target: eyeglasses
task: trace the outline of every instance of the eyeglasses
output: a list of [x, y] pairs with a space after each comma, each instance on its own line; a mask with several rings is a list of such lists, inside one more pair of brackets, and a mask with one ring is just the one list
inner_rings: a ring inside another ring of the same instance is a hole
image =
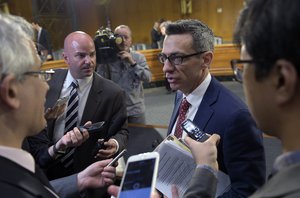
[[172, 54], [169, 56], [165, 55], [167, 54], [162, 53], [158, 54], [158, 59], [160, 63], [164, 64], [166, 60], [170, 60], [168, 61], [173, 65], [181, 65], [184, 59], [187, 58], [197, 55], [201, 54], [207, 51], [202, 51], [204, 52], [197, 52], [192, 54], [186, 55], [180, 55]]
[[51, 69], [52, 70], [40, 71], [29, 71], [24, 73], [24, 75], [30, 75], [36, 77], [37, 77], [42, 80], [46, 82], [50, 80], [52, 76], [55, 72], [55, 71]]
[[232, 60], [231, 61], [231, 66], [235, 76], [235, 78], [238, 82], [242, 83], [243, 81], [243, 72], [244, 64], [251, 64], [256, 63], [259, 61], [250, 60], [246, 60], [234, 59]]

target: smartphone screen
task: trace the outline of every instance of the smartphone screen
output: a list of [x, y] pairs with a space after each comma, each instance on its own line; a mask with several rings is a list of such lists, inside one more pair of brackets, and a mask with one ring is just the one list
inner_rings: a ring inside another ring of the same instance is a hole
[[152, 187], [153, 177], [157, 177], [155, 173], [154, 175], [156, 163], [157, 158], [149, 158], [151, 159], [146, 159], [135, 161], [129, 162], [128, 160], [127, 169], [124, 178], [123, 178], [121, 190], [119, 194], [119, 198], [120, 198], [144, 197], [142, 198], [150, 197], [152, 189]]

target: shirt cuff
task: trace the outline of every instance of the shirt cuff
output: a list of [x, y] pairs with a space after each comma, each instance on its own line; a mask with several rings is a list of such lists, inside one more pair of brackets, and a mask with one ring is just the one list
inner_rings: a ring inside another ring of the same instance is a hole
[[117, 151], [116, 154], [119, 150], [119, 144], [117, 140], [112, 138], [110, 139], [114, 141], [115, 141], [115, 142], [117, 146]]

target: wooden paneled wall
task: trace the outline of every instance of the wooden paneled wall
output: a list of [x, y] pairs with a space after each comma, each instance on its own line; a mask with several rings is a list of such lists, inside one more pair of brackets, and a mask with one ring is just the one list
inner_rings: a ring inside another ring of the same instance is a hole
[[[81, 30], [86, 32], [93, 37], [96, 31], [99, 27], [107, 25], [107, 20], [109, 20], [112, 29], [121, 24], [125, 24], [131, 27], [133, 34], [133, 43], [141, 43], [150, 44], [150, 32], [154, 22], [162, 18], [173, 21], [184, 18], [193, 18], [198, 19], [204, 22], [213, 30], [215, 35], [222, 37], [225, 43], [231, 43], [233, 30], [239, 11], [243, 5], [243, 0], [192, 0], [192, 13], [187, 15], [181, 14], [180, 0], [103, 0], [64, 0], [67, 1], [72, 1], [75, 6], [75, 16], [78, 28], [75, 30]], [[19, 15], [24, 17], [31, 22], [32, 19], [32, 13], [31, 0], [7, 0], [11, 13]], [[54, 45], [56, 46], [55, 50], [62, 48], [64, 38], [58, 38], [56, 39], [62, 42], [60, 46]], [[53, 35], [57, 35], [57, 27], [52, 27], [55, 28], [48, 31]], [[60, 27], [66, 31], [70, 31], [70, 28]], [[67, 6], [65, 12], [67, 13], [71, 12]], [[60, 35], [62, 37], [70, 32], [66, 32]], [[103, 5], [98, 2], [108, 2], [107, 4]]]
[[5, 1], [1, 1], [3, 2], [7, 2], [9, 9], [10, 14], [12, 14], [24, 17], [26, 20], [31, 21], [33, 20], [32, 14], [32, 10], [31, 1], [33, 0], [21, 0], [23, 1], [17, 0], [9, 0]]
[[[234, 59], [238, 59], [240, 57], [240, 53], [239, 49], [235, 46], [231, 44], [224, 44], [222, 45], [216, 45], [215, 48], [213, 62], [211, 65], [210, 71], [212, 75], [217, 76], [232, 76], [233, 74], [230, 63], [230, 60]], [[164, 74], [162, 70], [163, 66], [158, 60], [157, 56], [160, 51], [159, 49], [153, 49], [149, 50], [140, 50], [139, 52], [145, 55], [147, 62], [152, 73], [152, 82], [163, 81], [164, 79]], [[57, 61], [49, 61], [44, 63], [42, 67], [42, 69], [46, 70], [47, 69], [66, 68], [67, 66], [64, 61], [65, 60], [59, 60]]]
[[[93, 35], [95, 31], [98, 27], [106, 25], [106, 19], [110, 20], [111, 27], [114, 28], [121, 24], [125, 24], [131, 27], [133, 34], [133, 43], [143, 43], [150, 44], [150, 32], [154, 22], [162, 18], [173, 21], [184, 18], [194, 18], [204, 22], [214, 31], [215, 35], [223, 38], [224, 42], [231, 43], [232, 39], [232, 34], [235, 22], [239, 12], [243, 5], [243, 0], [192, 0], [192, 13], [188, 15], [182, 15], [181, 13], [180, 0], [150, 0], [152, 1], [144, 0], [110, 0], [107, 5], [101, 5], [91, 6], [91, 9], [82, 9], [83, 7], [79, 6], [80, 10], [77, 11], [80, 13], [80, 26], [86, 28]], [[94, 2], [91, 0], [87, 0], [84, 2]], [[78, 2], [82, 2], [81, 0], [77, 0]], [[97, 12], [96, 16], [93, 12]], [[84, 12], [90, 12], [84, 14]]]

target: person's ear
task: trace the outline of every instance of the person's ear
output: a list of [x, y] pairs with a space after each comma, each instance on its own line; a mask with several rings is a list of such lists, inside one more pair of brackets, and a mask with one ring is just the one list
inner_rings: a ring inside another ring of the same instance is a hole
[[208, 52], [203, 53], [202, 57], [203, 55], [203, 61], [204, 61], [202, 65], [207, 68], [209, 68], [213, 58], [213, 53], [210, 51], [206, 51]]
[[69, 59], [68, 55], [64, 52], [63, 51], [62, 56], [66, 64], [69, 65]]
[[279, 60], [275, 62], [275, 78], [274, 78], [276, 85], [276, 93], [275, 100], [276, 100], [278, 104], [284, 104], [292, 100], [297, 91], [298, 81], [298, 74], [296, 69], [294, 65], [289, 61], [282, 59]]
[[16, 76], [12, 74], [7, 74], [2, 80], [0, 87], [0, 97], [1, 103], [6, 105], [10, 108], [14, 108], [15, 109], [19, 107], [20, 105], [20, 101], [18, 95], [19, 88], [18, 87], [17, 83]]

